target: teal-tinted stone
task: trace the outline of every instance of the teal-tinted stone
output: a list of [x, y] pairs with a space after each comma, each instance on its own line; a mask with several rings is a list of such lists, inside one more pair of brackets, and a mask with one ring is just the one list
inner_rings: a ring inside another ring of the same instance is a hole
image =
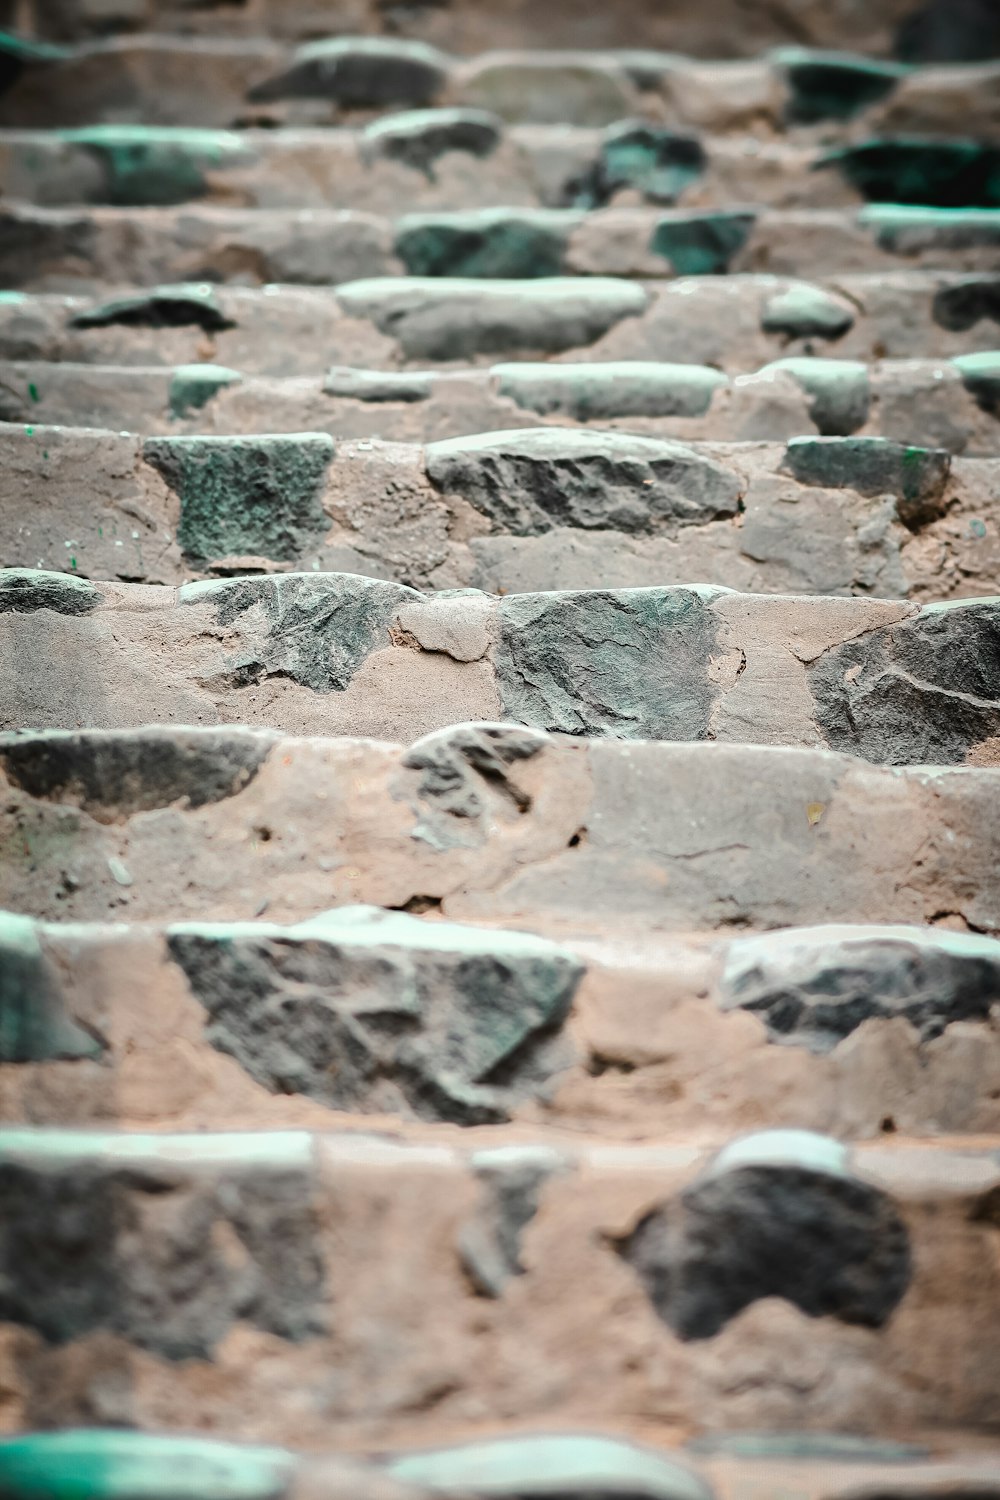
[[0, 96], [12, 86], [26, 69], [54, 64], [70, 55], [65, 49], [45, 42], [28, 39], [6, 31], [0, 31]]
[[550, 1435], [533, 1433], [402, 1455], [390, 1460], [388, 1467], [398, 1479], [429, 1489], [510, 1500], [526, 1500], [530, 1496], [596, 1500], [627, 1496], [640, 1500], [711, 1500], [711, 1491], [696, 1473], [654, 1451], [624, 1441], [583, 1434]]
[[947, 451], [902, 444], [880, 437], [803, 437], [790, 440], [781, 466], [802, 484], [828, 488], [849, 488], [864, 496], [895, 495], [900, 518], [907, 523], [923, 523], [941, 512], [951, 469], [951, 456]]
[[872, 140], [839, 148], [822, 156], [815, 166], [835, 168], [868, 202], [951, 207], [1000, 207], [1000, 147], [969, 141], [936, 141], [896, 137], [890, 140]]
[[378, 36], [324, 38], [297, 48], [290, 67], [277, 77], [251, 89], [248, 97], [255, 102], [298, 97], [329, 99], [346, 108], [375, 108], [390, 104], [423, 105], [429, 103], [445, 82], [448, 68], [448, 58], [434, 47], [420, 41]]
[[200, 196], [206, 191], [205, 170], [244, 164], [252, 159], [252, 153], [239, 135], [229, 131], [128, 124], [104, 124], [60, 131], [61, 139], [84, 148], [99, 160], [107, 177], [109, 203], [125, 206], [148, 206], [178, 204]]
[[110, 1430], [71, 1430], [21, 1435], [0, 1439], [0, 1492], [6, 1500], [279, 1500], [295, 1472], [292, 1455], [278, 1448], [242, 1446], [200, 1438]]
[[791, 122], [804, 124], [847, 119], [887, 96], [910, 70], [904, 65], [845, 53], [797, 47], [778, 48], [772, 55], [774, 62], [784, 77], [789, 91], [786, 113]]
[[430, 371], [379, 371], [337, 366], [330, 369], [324, 381], [323, 390], [327, 395], [373, 403], [392, 402], [411, 403], [430, 399], [435, 375]]
[[[99, 1057], [104, 1050], [104, 1044], [67, 1015], [60, 992], [56, 973], [45, 959], [34, 922], [26, 917], [0, 911], [0, 1063], [21, 1063]], [[0, 1476], [0, 1494], [4, 1486]]]
[[101, 593], [92, 582], [67, 574], [22, 568], [0, 569], [0, 613], [28, 613], [43, 609], [70, 616], [89, 614], [101, 603]]
[[559, 210], [522, 210], [488, 209], [463, 213], [406, 215], [399, 221], [394, 248], [411, 275], [498, 278], [534, 278], [558, 276], [562, 270], [567, 237], [578, 216]]
[[849, 304], [818, 287], [800, 281], [767, 299], [762, 311], [761, 326], [764, 332], [783, 336], [789, 339], [821, 338], [831, 340], [839, 339], [853, 326], [855, 316]]
[[728, 271], [733, 257], [745, 247], [754, 226], [756, 215], [751, 211], [676, 214], [663, 218], [655, 228], [650, 245], [651, 253], [663, 255], [677, 275], [723, 274]]
[[460, 108], [443, 108], [410, 111], [378, 119], [364, 128], [361, 138], [363, 151], [368, 155], [399, 161], [425, 173], [430, 180], [434, 180], [434, 165], [446, 152], [457, 151], [484, 159], [495, 151], [502, 137], [503, 125], [498, 117], [484, 110]]
[[578, 206], [588, 208], [600, 207], [610, 201], [618, 191], [629, 188], [641, 193], [648, 202], [674, 204], [687, 189], [703, 175], [708, 160], [698, 137], [639, 122], [623, 122], [605, 131], [599, 156], [592, 169], [571, 190], [572, 201]]
[[726, 376], [711, 367], [638, 361], [553, 364], [520, 363], [496, 365], [491, 370], [499, 395], [513, 400], [521, 407], [545, 415], [558, 412], [583, 422], [629, 416], [667, 417], [672, 416], [697, 417], [707, 413], [716, 389], [729, 383]]
[[173, 370], [169, 392], [169, 403], [171, 414], [178, 419], [193, 410], [200, 410], [222, 388], [240, 382], [243, 377], [239, 372], [226, 367], [210, 364], [192, 364], [177, 367]]
[[82, 310], [69, 319], [70, 327], [87, 328], [119, 325], [151, 328], [197, 326], [208, 332], [220, 332], [236, 325], [223, 313], [214, 287], [208, 283], [161, 284], [148, 290], [117, 297]]
[[1000, 416], [1000, 351], [988, 351], [959, 356], [951, 361], [959, 371], [966, 389], [971, 393], [982, 410]]
[[804, 357], [790, 357], [768, 364], [758, 373], [784, 372], [800, 385], [810, 398], [810, 414], [821, 434], [829, 436], [846, 436], [852, 434], [867, 421], [870, 403], [868, 367], [858, 362]]
[[767, 1431], [749, 1432], [714, 1433], [693, 1439], [685, 1445], [687, 1450], [699, 1456], [725, 1456], [751, 1461], [790, 1459], [832, 1463], [853, 1462], [872, 1464], [897, 1464], [917, 1461], [930, 1456], [930, 1450], [915, 1445], [843, 1433], [828, 1433]]
[[318, 541], [330, 527], [322, 502], [323, 480], [334, 453], [333, 439], [325, 433], [234, 437], [206, 436], [151, 438], [144, 444], [144, 456], [162, 475], [180, 499], [179, 542], [185, 555], [200, 560], [247, 553], [290, 562]]
[[861, 227], [872, 230], [881, 249], [894, 254], [917, 254], [927, 250], [959, 250], [983, 247], [1000, 246], [1000, 209], [939, 208], [889, 204], [872, 204], [858, 211], [858, 221]]

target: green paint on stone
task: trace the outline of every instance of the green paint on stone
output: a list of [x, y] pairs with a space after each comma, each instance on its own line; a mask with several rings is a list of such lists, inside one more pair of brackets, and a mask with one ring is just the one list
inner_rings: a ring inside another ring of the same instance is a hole
[[784, 76], [789, 93], [785, 114], [792, 123], [806, 124], [848, 119], [887, 96], [910, 70], [904, 65], [844, 53], [797, 47], [777, 48], [772, 54], [773, 61]]
[[908, 138], [896, 138], [889, 140], [873, 140], [846, 146], [827, 153], [814, 165], [819, 168], [834, 167], [868, 202], [961, 208], [976, 207], [1000, 207], [1000, 148], [972, 141], [936, 141]]
[[858, 222], [861, 227], [873, 231], [880, 248], [892, 254], [917, 254], [929, 250], [958, 250], [995, 246], [1000, 247], [1000, 209], [935, 208], [900, 204], [871, 204], [858, 211]]
[[129, 1431], [103, 1430], [72, 1430], [53, 1433], [39, 1433], [0, 1439], [0, 1491], [7, 1500], [275, 1500], [287, 1490], [296, 1464], [292, 1455], [279, 1448], [242, 1446], [202, 1438], [165, 1436]]
[[157, 469], [180, 499], [181, 512], [177, 535], [183, 552], [188, 558], [207, 559], [249, 553], [280, 561], [292, 561], [318, 542], [330, 527], [322, 502], [323, 480], [334, 453], [333, 439], [325, 433], [234, 437], [195, 436], [147, 439], [143, 457]]
[[102, 595], [93, 583], [61, 573], [32, 569], [14, 568], [0, 570], [0, 613], [28, 613], [43, 609], [70, 616], [88, 614], [100, 605]]
[[489, 372], [497, 383], [498, 394], [542, 415], [560, 413], [582, 422], [629, 416], [666, 417], [698, 417], [707, 413], [716, 389], [729, 383], [727, 377], [717, 370], [704, 366], [635, 361], [552, 364], [515, 363], [495, 365]]
[[802, 437], [789, 441], [782, 465], [784, 471], [792, 474], [798, 482], [814, 487], [849, 488], [864, 496], [892, 495], [896, 497], [899, 515], [905, 524], [922, 524], [942, 513], [951, 467], [951, 456], [946, 450], [909, 446], [879, 437], [842, 437], [820, 438]]
[[816, 286], [799, 282], [768, 298], [762, 311], [761, 326], [764, 332], [783, 336], [789, 339], [822, 338], [835, 341], [851, 329], [855, 320], [854, 313], [847, 303]]
[[435, 180], [435, 164], [442, 155], [456, 150], [482, 159], [491, 155], [500, 143], [504, 126], [498, 117], [485, 110], [456, 108], [409, 111], [381, 118], [367, 125], [360, 136], [364, 155], [398, 161], [424, 173], [431, 181]]
[[178, 419], [191, 411], [202, 409], [218, 390], [241, 381], [243, 377], [238, 371], [212, 364], [191, 364], [176, 367], [173, 372], [169, 392], [169, 403], [171, 414]]
[[107, 178], [109, 203], [122, 206], [149, 206], [178, 204], [203, 195], [206, 190], [205, 170], [248, 164], [254, 158], [246, 143], [236, 132], [128, 124], [106, 124], [59, 131], [61, 139], [85, 149], [101, 163]]
[[852, 434], [867, 421], [870, 403], [868, 367], [858, 362], [802, 357], [790, 357], [766, 365], [758, 374], [786, 373], [801, 386], [810, 399], [810, 414], [821, 434], [827, 436], [846, 436]]
[[[66, 1014], [55, 972], [46, 960], [39, 941], [35, 924], [30, 918], [0, 911], [0, 1063], [22, 1063], [99, 1057], [105, 1045]], [[0, 1493], [4, 1493], [2, 1472], [0, 1468]]]
[[567, 237], [580, 216], [564, 210], [530, 210], [488, 209], [468, 212], [406, 215], [398, 221], [395, 248], [410, 275], [431, 277], [536, 278], [558, 276], [562, 270]]
[[973, 395], [980, 409], [1000, 417], [1000, 351], [985, 351], [959, 356], [953, 359], [952, 364], [958, 369], [966, 389]]
[[706, 167], [706, 155], [698, 137], [639, 122], [624, 122], [606, 130], [596, 164], [568, 191], [573, 202], [577, 207], [594, 208], [606, 204], [622, 189], [634, 189], [652, 203], [672, 204], [703, 175]]
[[675, 214], [661, 219], [654, 231], [650, 244], [651, 252], [665, 257], [677, 275], [726, 274], [734, 256], [745, 247], [755, 222], [755, 215], [752, 211]]
[[197, 326], [208, 332], [219, 332], [236, 326], [223, 313], [213, 286], [208, 283], [162, 284], [149, 290], [117, 297], [78, 312], [69, 319], [70, 327], [87, 328], [118, 325], [151, 328]]

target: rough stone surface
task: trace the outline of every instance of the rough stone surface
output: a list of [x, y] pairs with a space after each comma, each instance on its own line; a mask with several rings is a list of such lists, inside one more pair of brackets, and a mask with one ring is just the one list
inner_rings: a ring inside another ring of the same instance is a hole
[[98, 607], [101, 601], [101, 591], [88, 581], [81, 578], [24, 568], [0, 570], [0, 613], [29, 613], [38, 610], [48, 610], [64, 616], [86, 615]]
[[951, 471], [951, 456], [944, 451], [897, 444], [884, 438], [794, 438], [786, 451], [785, 466], [800, 482], [825, 487], [847, 487], [866, 495], [892, 494], [895, 498], [899, 515], [906, 524], [922, 524], [942, 514], [945, 494]]
[[337, 37], [307, 44], [298, 50], [287, 72], [254, 87], [250, 96], [258, 102], [297, 97], [331, 99], [344, 108], [375, 108], [390, 104], [423, 105], [431, 100], [444, 82], [447, 59], [436, 49], [418, 42], [372, 37]]

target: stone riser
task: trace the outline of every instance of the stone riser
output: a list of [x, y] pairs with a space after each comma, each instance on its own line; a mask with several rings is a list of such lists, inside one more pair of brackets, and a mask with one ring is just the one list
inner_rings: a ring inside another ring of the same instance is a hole
[[648, 208], [594, 210], [495, 209], [466, 214], [410, 215], [395, 219], [348, 210], [254, 210], [192, 205], [176, 209], [48, 209], [10, 203], [0, 211], [0, 276], [9, 287], [40, 291], [87, 289], [133, 281], [226, 281], [241, 276], [259, 284], [281, 281], [316, 285], [400, 274], [534, 279], [566, 275], [637, 278], [733, 271], [796, 276], [898, 270], [910, 266], [995, 272], [1000, 241], [1000, 209], [953, 211], [873, 205], [857, 211], [736, 210], [723, 213]]
[[446, 916], [555, 930], [637, 931], [869, 921], [917, 923], [942, 920], [986, 933], [1000, 932], [1000, 889], [996, 861], [1000, 816], [996, 770], [934, 767], [878, 768], [826, 751], [732, 745], [569, 740], [515, 727], [467, 725], [433, 734], [409, 749], [370, 740], [293, 738], [253, 729], [179, 729], [8, 736], [2, 741], [6, 782], [0, 830], [8, 855], [0, 874], [0, 906], [46, 919], [247, 920], [266, 911], [270, 920], [296, 921], [328, 907], [359, 902], [397, 908], [440, 904]]
[[438, 374], [431, 372], [393, 373], [339, 366], [314, 378], [278, 379], [246, 377], [228, 367], [200, 366], [145, 368], [21, 362], [7, 364], [0, 394], [0, 412], [6, 422], [55, 424], [172, 434], [324, 431], [341, 440], [378, 438], [398, 442], [426, 442], [487, 432], [541, 426], [602, 427], [685, 441], [780, 441], [807, 434], [883, 436], [907, 445], [934, 446], [973, 457], [1000, 456], [1000, 352], [995, 356], [995, 405], [950, 361], [885, 362], [870, 368], [837, 362], [856, 395], [827, 409], [795, 377], [796, 367], [768, 366], [752, 375], [727, 379], [712, 367], [602, 362], [583, 365], [504, 365]]
[[[859, 1146], [847, 1153], [828, 1138], [777, 1133], [736, 1141], [717, 1156], [692, 1146], [557, 1144], [487, 1134], [452, 1144], [405, 1145], [356, 1134], [130, 1136], [8, 1131], [0, 1139], [5, 1201], [7, 1343], [19, 1364], [24, 1406], [62, 1414], [101, 1369], [105, 1420], [147, 1428], [197, 1405], [200, 1426], [256, 1441], [392, 1445], [419, 1412], [456, 1425], [502, 1411], [507, 1420], [561, 1425], [636, 1419], [697, 1431], [741, 1427], [877, 1430], [888, 1437], [933, 1424], [992, 1429], [998, 1360], [991, 1318], [1000, 1289], [994, 1251], [1000, 1174], [993, 1140], [977, 1147]], [[38, 1277], [42, 1266], [73, 1264], [73, 1282], [62, 1290]], [[577, 1317], [579, 1287], [586, 1286], [590, 1317]]]
[[89, 586], [64, 574], [0, 574], [0, 659], [10, 692], [0, 712], [2, 729], [129, 729], [152, 723], [243, 724], [294, 733], [415, 738], [466, 720], [515, 723], [538, 731], [629, 740], [711, 741], [831, 748], [880, 763], [995, 765], [1000, 757], [1000, 599], [927, 607], [856, 599], [772, 597], [678, 588], [442, 598], [348, 575], [254, 577], [173, 589], [130, 585]]
[[328, 123], [408, 107], [469, 107], [489, 109], [510, 122], [600, 126], [635, 117], [708, 131], [751, 130], [758, 133], [820, 123], [839, 134], [853, 127], [868, 133], [948, 134], [960, 118], [965, 134], [989, 139], [998, 126], [997, 82], [1000, 62], [984, 62], [978, 52], [969, 67], [927, 66], [910, 71], [888, 64], [873, 72], [864, 59], [841, 53], [848, 81], [816, 83], [808, 70], [816, 60], [796, 50], [789, 55], [730, 63], [692, 61], [682, 56], [683, 39], [675, 27], [669, 55], [648, 50], [651, 35], [633, 32], [648, 43], [646, 48], [600, 53], [580, 50], [548, 56], [534, 37], [529, 50], [461, 59], [433, 49], [383, 42], [389, 52], [365, 57], [363, 39], [344, 38], [351, 61], [310, 79], [291, 48], [260, 36], [232, 41], [153, 34], [82, 46], [45, 65], [27, 65], [0, 97], [0, 128], [88, 127], [104, 121], [215, 128], [261, 123]]
[[[44, 925], [0, 913], [0, 949], [5, 969], [5, 1023], [0, 1039], [0, 1092], [3, 1120], [164, 1130], [318, 1128], [409, 1122], [496, 1123], [511, 1119], [539, 1127], [638, 1138], [667, 1134], [719, 1139], [766, 1119], [774, 1126], [805, 1127], [852, 1139], [888, 1134], [1000, 1134], [1000, 943], [938, 929], [866, 927], [795, 929], [763, 936], [650, 938], [623, 943], [566, 939], [559, 945], [367, 908], [346, 908], [296, 928], [266, 923], [178, 927]], [[402, 1039], [365, 1026], [378, 1010], [403, 1019]], [[503, 1084], [489, 1082], [503, 1049], [527, 1062], [505, 1068]], [[444, 1031], [454, 1039], [449, 1062], [441, 1054]], [[322, 1042], [315, 1033], [316, 1016], [326, 1016]], [[484, 1015], [483, 994], [496, 1006]]]
[[[877, 142], [832, 153], [828, 145], [759, 140], [749, 152], [746, 137], [686, 135], [680, 141], [688, 154], [702, 153], [701, 162], [670, 163], [655, 167], [656, 127], [646, 127], [649, 156], [614, 170], [614, 158], [629, 124], [609, 128], [516, 126], [505, 129], [498, 117], [475, 111], [445, 121], [436, 113], [409, 113], [366, 129], [305, 129], [225, 131], [160, 130], [127, 126], [63, 132], [0, 130], [0, 194], [46, 207], [86, 204], [161, 205], [197, 201], [259, 209], [341, 208], [392, 216], [402, 203], [425, 211], [491, 208], [497, 205], [552, 208], [604, 206], [617, 198], [693, 208], [725, 208], [736, 201], [786, 209], [849, 208], [870, 200], [1000, 206], [1000, 191], [991, 190], [986, 152], [981, 170], [955, 182], [960, 166], [912, 175], [924, 160], [930, 167], [940, 147], [905, 149]], [[462, 144], [472, 127], [494, 142], [488, 147]], [[882, 164], [895, 148], [899, 160]]]
[[[764, 277], [686, 278], [641, 287], [623, 282], [528, 282], [424, 280], [369, 282], [344, 289], [344, 306], [334, 292], [317, 288], [204, 286], [162, 306], [163, 293], [134, 291], [102, 305], [80, 297], [10, 293], [0, 301], [0, 356], [5, 359], [136, 365], [184, 364], [208, 359], [250, 373], [313, 375], [325, 364], [392, 367], [402, 362], [460, 361], [547, 355], [705, 363], [729, 370], [752, 370], [782, 356], [813, 353], [871, 361], [880, 358], [946, 358], [995, 347], [1000, 340], [1000, 277], [915, 271], [839, 278], [825, 286]], [[590, 322], [581, 317], [581, 304], [590, 310]]]
[[[930, 455], [929, 488], [907, 499], [905, 449], [881, 472], [878, 440], [805, 439], [788, 447], [744, 444], [665, 447], [648, 438], [569, 429], [532, 430], [423, 447], [366, 440], [335, 445], [326, 434], [220, 440], [155, 438], [30, 425], [0, 428], [6, 499], [0, 511], [0, 559], [8, 566], [59, 569], [88, 578], [174, 584], [207, 575], [287, 568], [375, 575], [419, 588], [478, 587], [493, 593], [711, 583], [750, 592], [851, 594], [938, 599], [1000, 592], [1000, 553], [996, 515], [998, 461]], [[681, 464], [674, 485], [647, 467], [648, 456]], [[200, 455], [219, 470], [208, 491], [192, 464]], [[536, 464], [495, 457], [522, 453], [543, 444]], [[468, 454], [460, 469], [433, 454]], [[495, 489], [486, 481], [493, 472], [505, 476]], [[543, 508], [563, 491], [554, 515]], [[814, 469], [796, 467], [802, 451]], [[171, 467], [171, 453], [189, 467]]]

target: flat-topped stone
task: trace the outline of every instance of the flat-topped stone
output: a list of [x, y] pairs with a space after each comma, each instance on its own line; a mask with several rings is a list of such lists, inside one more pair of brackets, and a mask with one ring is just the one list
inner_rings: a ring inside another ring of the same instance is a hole
[[292, 98], [327, 98], [346, 109], [370, 109], [392, 104], [422, 105], [430, 101], [443, 86], [449, 60], [442, 52], [422, 42], [382, 37], [330, 37], [298, 47], [285, 71], [254, 86], [248, 97], [253, 103]]

